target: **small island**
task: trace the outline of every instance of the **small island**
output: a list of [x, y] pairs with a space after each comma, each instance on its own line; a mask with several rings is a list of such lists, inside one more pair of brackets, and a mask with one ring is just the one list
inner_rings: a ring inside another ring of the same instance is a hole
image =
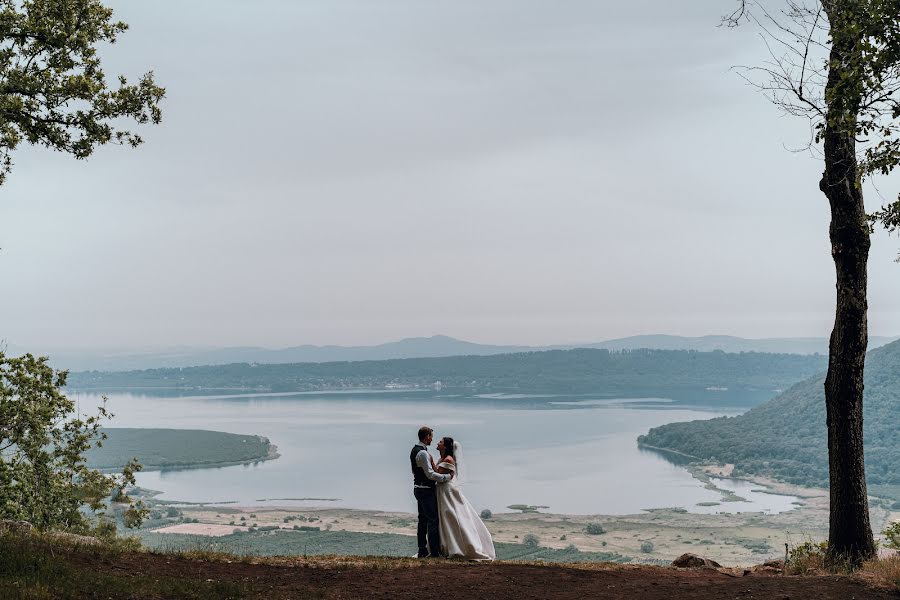
[[137, 458], [144, 470], [159, 470], [218, 467], [251, 463], [278, 458], [277, 448], [267, 437], [204, 430], [136, 428], [104, 428], [107, 438], [100, 447], [93, 448], [85, 454], [89, 467], [101, 470], [113, 470], [122, 468], [130, 459]]

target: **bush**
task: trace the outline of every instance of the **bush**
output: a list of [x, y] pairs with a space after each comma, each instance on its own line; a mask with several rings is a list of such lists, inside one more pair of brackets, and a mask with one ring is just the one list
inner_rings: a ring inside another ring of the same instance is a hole
[[900, 521], [898, 521], [893, 523], [882, 531], [882, 535], [884, 535], [886, 539], [886, 545], [889, 549], [900, 550]]
[[179, 517], [181, 513], [178, 509], [169, 507], [166, 512], [166, 516], [172, 518]]
[[606, 533], [605, 529], [598, 523], [593, 522], [586, 525], [584, 530], [586, 534], [593, 535], [600, 535]]
[[540, 546], [540, 540], [536, 535], [532, 534], [526, 534], [521, 541], [523, 545], [529, 548], [536, 548]]
[[826, 561], [827, 546], [827, 542], [815, 543], [809, 541], [791, 548], [789, 554], [787, 569], [789, 574], [805, 574], [811, 571], [818, 571], [824, 569]]
[[[0, 350], [0, 445], [4, 450], [0, 457], [0, 519], [27, 521], [39, 529], [67, 529], [86, 533], [90, 524], [90, 512], [101, 516], [107, 507], [105, 500], [115, 492], [115, 502], [132, 503], [123, 490], [135, 484], [134, 474], [141, 467], [134, 459], [127, 464], [120, 476], [107, 475], [86, 466], [85, 453], [94, 446], [99, 446], [106, 437], [101, 428], [101, 422], [113, 416], [102, 405], [96, 416], [77, 416], [75, 403], [60, 391], [66, 383], [67, 372], [55, 370], [47, 363], [48, 359], [27, 354], [20, 358], [9, 358]], [[138, 526], [148, 513], [141, 503], [136, 503], [123, 513], [126, 526]]]
[[480, 516], [483, 520], [488, 520], [492, 518], [492, 511], [488, 509], [485, 509], [481, 511]]
[[653, 552], [654, 548], [654, 544], [650, 541], [646, 541], [641, 544], [640, 548], [641, 552], [645, 553], [649, 553]]

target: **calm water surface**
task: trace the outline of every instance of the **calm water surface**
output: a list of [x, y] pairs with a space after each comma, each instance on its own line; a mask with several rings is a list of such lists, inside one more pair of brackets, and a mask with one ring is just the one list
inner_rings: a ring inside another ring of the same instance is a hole
[[[740, 398], [731, 397], [726, 409], [709, 407], [709, 396], [700, 391], [693, 405], [680, 396], [655, 393], [653, 398], [620, 398], [605, 396], [507, 396], [499, 394], [470, 397], [408, 394], [395, 391], [375, 393], [292, 394], [173, 397], [110, 393], [108, 406], [116, 415], [112, 426], [205, 429], [266, 436], [279, 447], [280, 459], [247, 466], [139, 473], [138, 485], [165, 492], [160, 498], [196, 502], [236, 501], [242, 505], [305, 504], [297, 498], [336, 498], [332, 506], [414, 512], [408, 456], [420, 424], [430, 424], [437, 436], [450, 435], [462, 444], [461, 462], [465, 494], [477, 508], [503, 512], [511, 504], [543, 505], [551, 512], [575, 514], [629, 514], [645, 509], [679, 506], [696, 513], [791, 510], [793, 497], [759, 493], [756, 486], [732, 481], [721, 482], [722, 487], [734, 490], [748, 501], [701, 507], [698, 503], [720, 501], [720, 494], [706, 489], [684, 469], [637, 447], [636, 437], [652, 427], [671, 422], [740, 414]], [[99, 401], [95, 394], [73, 394], [83, 410]], [[322, 506], [322, 500], [305, 503]]]

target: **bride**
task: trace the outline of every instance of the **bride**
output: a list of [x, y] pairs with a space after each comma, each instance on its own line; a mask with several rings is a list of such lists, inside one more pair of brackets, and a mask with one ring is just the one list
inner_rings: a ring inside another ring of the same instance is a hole
[[437, 448], [441, 455], [440, 462], [433, 468], [440, 473], [451, 474], [451, 480], [447, 483], [437, 485], [437, 498], [440, 529], [441, 551], [444, 556], [476, 560], [494, 560], [496, 556], [491, 535], [476, 511], [463, 495], [459, 486], [458, 465], [459, 444], [449, 437], [443, 437], [438, 443]]

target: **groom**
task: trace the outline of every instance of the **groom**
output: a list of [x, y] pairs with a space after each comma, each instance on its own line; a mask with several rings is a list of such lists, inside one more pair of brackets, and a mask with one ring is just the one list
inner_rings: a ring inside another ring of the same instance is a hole
[[419, 441], [413, 448], [410, 455], [414, 486], [414, 495], [417, 501], [418, 509], [418, 558], [440, 557], [440, 538], [436, 492], [436, 483], [444, 483], [450, 480], [451, 474], [440, 474], [434, 471], [427, 448], [431, 444], [433, 437], [433, 429], [424, 426], [419, 429], [418, 436]]

